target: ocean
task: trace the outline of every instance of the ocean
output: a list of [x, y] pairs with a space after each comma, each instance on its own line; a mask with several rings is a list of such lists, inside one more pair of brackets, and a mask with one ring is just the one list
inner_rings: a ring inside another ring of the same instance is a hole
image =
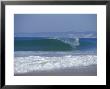
[[50, 71], [65, 69], [75, 67], [83, 67], [92, 65], [96, 65], [97, 63], [97, 38], [75, 38], [57, 37], [15, 37], [14, 40], [14, 74], [20, 74], [33, 72]]

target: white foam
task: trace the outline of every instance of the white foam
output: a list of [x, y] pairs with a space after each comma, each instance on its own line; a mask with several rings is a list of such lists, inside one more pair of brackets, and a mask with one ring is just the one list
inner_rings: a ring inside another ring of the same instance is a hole
[[21, 57], [15, 57], [14, 64], [14, 72], [17, 73], [23, 73], [35, 71], [38, 71], [51, 70], [65, 68], [77, 66], [86, 66], [94, 64], [97, 64], [97, 56], [95, 55], [79, 55], [81, 56], [77, 55], [75, 56], [69, 55], [65, 56], [57, 57], [47, 57], [37, 56]]
[[70, 45], [72, 45], [70, 46], [74, 48], [75, 46], [79, 46], [80, 45], [79, 38], [68, 39], [64, 39], [58, 38], [58, 40], [59, 40]]

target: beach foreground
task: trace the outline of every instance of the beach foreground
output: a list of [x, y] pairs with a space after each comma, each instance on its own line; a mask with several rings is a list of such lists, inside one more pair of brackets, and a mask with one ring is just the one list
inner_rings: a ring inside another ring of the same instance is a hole
[[37, 71], [32, 72], [24, 73], [15, 74], [15, 76], [97, 76], [97, 65], [88, 65], [90, 66], [86, 66], [74, 67], [68, 68], [57, 70], [59, 69], [56, 70], [52, 70], [54, 71], [50, 70], [52, 71], [39, 71], [41, 72]]
[[31, 76], [31, 75], [36, 76], [67, 76], [65, 75], [69, 76], [71, 75], [74, 76], [93, 76], [97, 74], [96, 71], [97, 73], [97, 66], [96, 68], [97, 62], [97, 56], [95, 55], [64, 55], [64, 52], [63, 55], [57, 56], [32, 56], [24, 57], [26, 56], [22, 57], [15, 57], [14, 64], [14, 74], [18, 76], [20, 75], [24, 75]]

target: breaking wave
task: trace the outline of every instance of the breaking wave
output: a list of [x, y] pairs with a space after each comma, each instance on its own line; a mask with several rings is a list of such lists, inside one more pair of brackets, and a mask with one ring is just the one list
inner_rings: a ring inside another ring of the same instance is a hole
[[57, 39], [59, 40], [67, 44], [68, 44], [73, 48], [80, 45], [79, 38], [73, 38], [75, 39], [71, 38], [64, 38], [66, 39], [62, 38], [58, 39], [60, 38]]
[[95, 47], [96, 49], [96, 43], [97, 45], [96, 38], [88, 38], [84, 39], [78, 38], [38, 38], [32, 37], [34, 38], [30, 37], [32, 38], [25, 37], [27, 38], [17, 37], [19, 38], [15, 38], [14, 47], [15, 45], [14, 50], [17, 51], [65, 51], [80, 50], [90, 48], [94, 49], [93, 48]]

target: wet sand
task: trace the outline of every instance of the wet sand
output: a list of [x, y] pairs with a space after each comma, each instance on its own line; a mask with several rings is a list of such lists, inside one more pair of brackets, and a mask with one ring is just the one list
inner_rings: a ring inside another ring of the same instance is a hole
[[66, 68], [67, 69], [54, 70], [48, 71], [50, 70], [46, 71], [35, 71], [27, 73], [25, 73], [19, 74], [21, 73], [17, 74], [13, 74], [16, 76], [97, 76], [97, 65], [90, 65], [88, 66], [82, 66], [78, 67], [80, 66], [76, 67]]

